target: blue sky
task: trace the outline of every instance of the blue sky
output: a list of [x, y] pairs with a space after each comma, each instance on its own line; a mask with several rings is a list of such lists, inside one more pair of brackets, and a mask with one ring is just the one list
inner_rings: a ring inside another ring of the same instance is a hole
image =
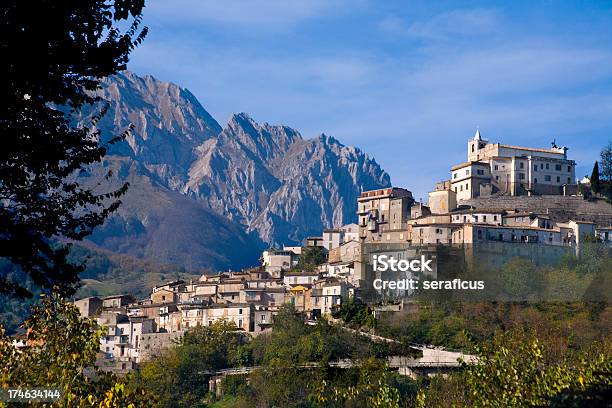
[[466, 160], [466, 142], [479, 126], [482, 136], [490, 140], [535, 147], [547, 147], [553, 139], [570, 147], [569, 156], [578, 162], [577, 176], [589, 173], [600, 149], [612, 138], [612, 2], [531, 1], [493, 2], [430, 1], [244, 0], [152, 0], [145, 9], [144, 22], [151, 29], [148, 38], [133, 54], [129, 68], [139, 74], [150, 74], [190, 89], [207, 109], [223, 126], [232, 113], [246, 111], [257, 121], [288, 125], [299, 130], [306, 139], [324, 132], [371, 154], [390, 174], [394, 185], [407, 187], [423, 199], [436, 181], [449, 178], [449, 166]]

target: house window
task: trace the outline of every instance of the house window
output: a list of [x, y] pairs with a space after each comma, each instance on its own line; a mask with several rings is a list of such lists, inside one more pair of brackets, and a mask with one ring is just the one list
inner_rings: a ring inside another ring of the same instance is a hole
[[537, 171], [538, 170], [538, 166], [536, 165], [534, 165], [534, 171]]
[[540, 165], [540, 169], [544, 169], [544, 165], [542, 162]]
[[571, 166], [567, 166], [567, 171], [570, 172], [571, 172]]
[[483, 222], [486, 222], [486, 217], [487, 219], [486, 215], [483, 215]]
[[495, 214], [493, 217], [494, 222], [495, 221], [497, 221], [497, 217]]
[[558, 175], [556, 178], [557, 183], [561, 182], [560, 181], [560, 177]]
[[562, 171], [562, 167], [559, 163], [558, 165], [555, 165], [555, 170], [558, 171]]
[[523, 173], [519, 173], [519, 178], [520, 180], [524, 180], [525, 178], [525, 174]]
[[469, 169], [468, 169], [465, 171], [466, 175], [469, 175]]
[[547, 162], [545, 166], [547, 170], [549, 169], [549, 165]]
[[498, 165], [494, 165], [494, 170], [498, 171], [496, 170], [498, 170]]
[[571, 184], [571, 179], [569, 176], [567, 179], [567, 183], [570, 184]]
[[241, 307], [239, 310], [239, 314], [243, 314], [243, 310]]
[[466, 190], [470, 189], [469, 188], [469, 184], [466, 184]]
[[524, 167], [524, 163], [523, 162], [519, 162], [521, 163], [519, 164], [521, 169], [525, 168]]
[[538, 181], [536, 177], [534, 180], [534, 184], [537, 184]]
[[545, 181], [551, 181], [551, 176], [549, 175], [545, 175]]
[[478, 215], [475, 215], [474, 218], [475, 222], [478, 222]]
[[453, 176], [454, 179], [456, 179], [458, 175], [458, 173], [454, 173]]

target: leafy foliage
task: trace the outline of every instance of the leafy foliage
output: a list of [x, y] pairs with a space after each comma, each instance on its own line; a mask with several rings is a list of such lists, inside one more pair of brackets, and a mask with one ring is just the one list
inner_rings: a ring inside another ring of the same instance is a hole
[[343, 298], [340, 307], [332, 311], [332, 316], [335, 318], [339, 318], [349, 324], [353, 324], [360, 327], [374, 328], [376, 324], [376, 320], [369, 307], [358, 298], [354, 296], [350, 296]]
[[302, 253], [295, 268], [297, 270], [310, 271], [314, 271], [319, 265], [323, 264], [326, 260], [326, 256], [325, 249], [321, 247], [316, 246], [314, 247], [306, 247], [302, 249]]
[[0, 326], [0, 387], [59, 387], [62, 391], [62, 399], [54, 404], [59, 407], [149, 407], [154, 401], [151, 396], [141, 389], [128, 387], [125, 382], [112, 375], [100, 371], [94, 366], [100, 345], [100, 337], [104, 330], [93, 321], [81, 319], [78, 309], [56, 295], [44, 297], [40, 305], [34, 308], [31, 315], [24, 324], [27, 334], [26, 340], [27, 347], [21, 350], [13, 346], [13, 339], [5, 335], [4, 329]]
[[314, 401], [316, 406], [343, 406], [349, 402], [358, 406], [377, 408], [399, 408], [400, 404], [400, 391], [392, 385], [391, 379], [393, 376], [386, 365], [374, 359], [366, 359], [360, 367], [358, 373], [358, 378], [355, 385], [341, 386], [335, 386], [324, 380], [317, 384], [313, 388], [313, 392], [310, 398]]
[[[498, 332], [492, 341], [477, 349], [479, 360], [476, 364], [464, 364], [465, 371], [453, 375], [449, 380], [435, 381], [420, 392], [417, 398], [417, 407], [443, 407], [447, 406], [466, 407], [540, 407], [544, 406], [557, 407], [606, 406], [606, 395], [611, 387], [612, 362], [609, 345], [593, 350], [586, 351], [576, 358], [566, 358], [560, 361], [551, 360], [547, 350], [534, 333], [523, 330], [513, 330], [506, 332]], [[441, 397], [441, 393], [453, 396], [451, 400]]]
[[608, 143], [602, 150], [600, 154], [601, 172], [602, 179], [608, 181], [612, 182], [612, 142], [608, 142]]
[[[3, 136], [3, 147], [0, 154], [0, 256], [20, 266], [31, 278], [33, 283], [48, 290], [55, 286], [64, 293], [70, 293], [84, 266], [67, 262], [70, 244], [60, 244], [59, 238], [79, 240], [87, 235], [119, 206], [119, 197], [127, 190], [127, 184], [111, 191], [98, 191], [103, 179], [92, 188], [83, 188], [75, 177], [88, 166], [99, 161], [106, 153], [108, 146], [121, 140], [126, 134], [103, 139], [96, 126], [106, 109], [95, 113], [89, 126], [75, 127], [70, 117], [84, 106], [95, 103], [97, 99], [91, 93], [99, 86], [99, 79], [125, 69], [129, 53], [144, 39], [147, 29], [139, 30], [144, 0], [113, 0], [45, 1], [25, 2], [17, 0], [6, 0], [0, 12], [0, 58], [4, 61], [0, 73], [3, 83], [1, 97], [0, 132]], [[8, 280], [3, 275], [0, 279], [0, 291], [24, 298], [33, 294], [18, 281]], [[123, 34], [115, 25], [125, 20], [132, 21]]]
[[138, 373], [135, 379], [135, 383], [156, 393], [159, 397], [158, 406], [165, 407], [185, 407], [200, 406], [204, 403], [208, 390], [208, 380], [217, 370], [247, 363], [247, 356], [244, 352], [243, 339], [240, 333], [235, 332], [236, 328], [234, 324], [220, 321], [209, 327], [197, 327], [187, 332], [178, 346], [167, 350], [163, 355], [145, 364]]

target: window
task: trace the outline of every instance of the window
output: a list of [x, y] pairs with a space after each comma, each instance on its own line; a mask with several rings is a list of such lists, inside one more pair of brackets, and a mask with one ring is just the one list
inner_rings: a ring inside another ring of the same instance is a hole
[[497, 217], [495, 214], [493, 217], [494, 222], [495, 221], [497, 221]]
[[466, 190], [470, 189], [469, 188], [469, 184], [466, 184]]
[[534, 184], [537, 184], [538, 181], [536, 177], [534, 180]]
[[519, 165], [522, 170], [524, 167], [524, 163], [522, 162], [521, 161]]
[[475, 222], [478, 222], [478, 215], [474, 215], [474, 218]]
[[551, 176], [549, 175], [545, 175], [545, 181], [551, 181]]
[[239, 310], [239, 314], [243, 314], [243, 310], [241, 307]]
[[458, 188], [455, 186], [454, 190], [456, 194], [458, 192]]
[[464, 215], [463, 218], [463, 222], [467, 222], [467, 216]]
[[567, 179], [567, 183], [570, 184], [571, 184], [571, 179], [569, 176]]
[[535, 166], [534, 164], [534, 171], [537, 171], [538, 169], [537, 163]]
[[498, 165], [494, 165], [494, 170], [498, 170]]
[[499, 176], [495, 176], [495, 178], [498, 182], [499, 179]]
[[441, 234], [442, 232], [443, 231], [439, 228], [436, 228], [436, 234]]
[[562, 167], [559, 163], [558, 165], [555, 165], [555, 170], [558, 171], [562, 171]]
[[560, 177], [558, 175], [556, 178], [557, 183], [561, 182], [560, 181]]
[[477, 172], [478, 175], [484, 175], [484, 170], [480, 169], [478, 169]]
[[460, 185], [460, 191], [463, 191], [463, 185]]
[[456, 179], [458, 175], [458, 173], [454, 173], [453, 176], [454, 179]]
[[469, 169], [468, 169], [465, 171], [466, 175], [469, 175]]
[[571, 166], [567, 166], [567, 171], [570, 172], [571, 172]]
[[544, 164], [541, 163], [540, 165], [540, 169], [544, 169]]
[[549, 169], [549, 165], [547, 162], [545, 166], [547, 170]]
[[486, 217], [487, 219], [486, 215], [483, 215], [483, 222], [486, 222]]
[[476, 151], [475, 150], [475, 146], [473, 143], [471, 147], [472, 152]]
[[523, 173], [519, 173], [519, 178], [520, 180], [524, 180], [525, 178], [525, 174]]

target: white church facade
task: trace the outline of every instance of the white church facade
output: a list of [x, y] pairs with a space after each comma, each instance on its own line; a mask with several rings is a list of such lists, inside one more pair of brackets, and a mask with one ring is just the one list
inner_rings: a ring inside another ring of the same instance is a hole
[[499, 143], [492, 143], [482, 138], [478, 130], [474, 137], [468, 141], [468, 161], [452, 167], [451, 172], [450, 189], [456, 193], [458, 201], [495, 194], [516, 196], [521, 195], [569, 195], [577, 193], [577, 185], [575, 179], [575, 161], [567, 159], [567, 147], [557, 147], [553, 141], [551, 149], [543, 149], [512, 146]]

